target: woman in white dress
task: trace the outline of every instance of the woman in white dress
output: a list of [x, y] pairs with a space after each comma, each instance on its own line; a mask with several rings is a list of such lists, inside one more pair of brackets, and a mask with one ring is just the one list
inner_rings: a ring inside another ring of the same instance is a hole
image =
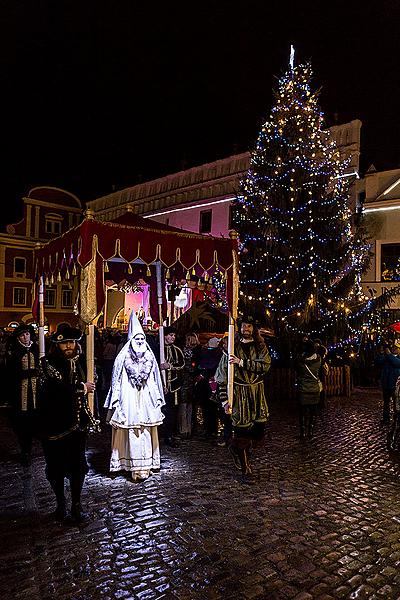
[[133, 481], [142, 481], [148, 478], [151, 473], [160, 469], [160, 456], [157, 426], [161, 424], [164, 417], [160, 408], [165, 404], [162, 383], [159, 368], [154, 355], [146, 340], [143, 330], [133, 310], [129, 321], [128, 340], [116, 357], [113, 369], [110, 389], [104, 406], [109, 409], [107, 420], [113, 428], [112, 435], [112, 448], [110, 464], [110, 471], [115, 472], [123, 470], [131, 472]]

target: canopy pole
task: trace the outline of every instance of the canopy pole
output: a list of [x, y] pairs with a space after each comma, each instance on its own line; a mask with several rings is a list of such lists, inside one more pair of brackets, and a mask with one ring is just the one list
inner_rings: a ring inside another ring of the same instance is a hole
[[[104, 302], [103, 313], [103, 329], [107, 329], [107, 319], [108, 299], [108, 288], [104, 281], [104, 276], [103, 274], [104, 290], [105, 298]], [[103, 264], [103, 272], [104, 270], [104, 262]]]
[[[86, 354], [87, 376], [87, 381], [94, 382], [95, 369], [94, 368], [94, 325], [89, 323], [88, 330], [86, 340]], [[94, 414], [94, 392], [88, 392], [88, 406], [93, 416]]]
[[43, 274], [39, 279], [38, 297], [39, 305], [39, 325], [38, 329], [39, 345], [39, 358], [45, 357], [45, 340], [44, 327], [45, 323], [44, 304], [44, 289]]
[[[238, 306], [239, 284], [239, 267], [238, 254], [236, 248], [232, 250], [232, 257], [233, 261], [232, 268], [232, 308], [229, 317], [228, 342], [228, 355], [234, 354], [235, 322], [236, 324]], [[228, 400], [230, 409], [232, 409], [234, 388], [234, 364], [230, 364], [228, 363]], [[237, 232], [233, 230], [230, 234], [231, 239], [237, 239]]]
[[[162, 307], [162, 277], [161, 262], [157, 260], [156, 267], [157, 293], [158, 308], [159, 316], [159, 342], [160, 360], [160, 364], [165, 363], [165, 357], [164, 334], [163, 322]], [[162, 379], [165, 388], [166, 385], [166, 375], [165, 370], [161, 370]]]

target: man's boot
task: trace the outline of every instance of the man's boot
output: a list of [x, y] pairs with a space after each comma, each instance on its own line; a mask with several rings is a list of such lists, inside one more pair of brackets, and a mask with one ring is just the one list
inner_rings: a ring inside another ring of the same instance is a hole
[[299, 419], [300, 429], [300, 438], [301, 440], [305, 439], [306, 433], [306, 420], [304, 414], [301, 414]]
[[238, 470], [242, 471], [242, 464], [239, 456], [240, 452], [238, 448], [232, 445], [229, 445], [228, 449], [231, 456], [233, 460], [233, 462], [235, 466]]
[[74, 475], [70, 477], [71, 501], [71, 517], [70, 522], [77, 524], [83, 523], [88, 520], [88, 516], [83, 510], [80, 501], [83, 484], [84, 480], [84, 476], [80, 475]]
[[311, 415], [309, 416], [308, 425], [308, 439], [312, 439], [314, 435], [315, 419], [316, 419], [315, 415]]
[[239, 449], [238, 453], [241, 465], [242, 475], [242, 483], [249, 485], [255, 485], [255, 480], [253, 472], [249, 462], [249, 457], [247, 449]]
[[397, 449], [400, 433], [400, 425], [396, 417], [393, 425], [388, 435], [388, 450], [394, 451]]
[[62, 478], [50, 481], [50, 484], [53, 490], [56, 497], [56, 501], [57, 505], [54, 513], [54, 517], [58, 520], [63, 521], [66, 517], [67, 513], [66, 508], [66, 502], [64, 492], [64, 478], [60, 479]]

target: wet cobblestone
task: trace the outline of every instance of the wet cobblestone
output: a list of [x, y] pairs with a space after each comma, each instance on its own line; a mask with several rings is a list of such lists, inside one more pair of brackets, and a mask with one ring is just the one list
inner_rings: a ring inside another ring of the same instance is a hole
[[296, 412], [284, 403], [272, 405], [266, 445], [255, 454], [256, 486], [242, 486], [226, 450], [201, 439], [182, 442], [180, 449], [163, 450], [161, 471], [142, 484], [134, 484], [122, 475], [110, 479], [108, 472], [109, 432], [91, 438], [88, 456], [92, 468], [84, 487], [83, 502], [91, 516], [86, 527], [67, 527], [52, 521], [53, 497], [44, 475], [44, 460], [37, 446], [31, 470], [24, 470], [19, 466], [15, 441], [2, 416], [0, 447], [0, 534], [1, 538], [0, 597], [35, 600], [157, 599], [186, 600], [275, 600], [286, 599], [307, 600], [400, 598], [400, 506], [398, 501], [400, 464], [397, 454], [388, 453], [385, 446], [385, 430], [379, 426], [379, 391], [367, 389], [355, 391], [352, 400], [334, 400], [320, 417], [314, 441], [298, 441]]

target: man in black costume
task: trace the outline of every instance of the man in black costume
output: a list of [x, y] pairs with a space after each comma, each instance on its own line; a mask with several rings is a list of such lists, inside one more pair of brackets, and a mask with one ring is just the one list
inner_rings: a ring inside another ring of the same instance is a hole
[[32, 442], [35, 432], [35, 420], [37, 401], [37, 387], [38, 345], [31, 339], [33, 332], [29, 326], [22, 324], [13, 332], [13, 338], [6, 356], [6, 372], [9, 389], [9, 395], [7, 399], [11, 406], [11, 424], [18, 440], [21, 452], [21, 465], [26, 466], [30, 465], [31, 457]]
[[79, 343], [82, 334], [79, 329], [74, 328], [62, 323], [52, 337], [53, 344], [47, 358], [41, 360], [41, 374], [39, 402], [39, 424], [42, 435], [42, 442], [46, 465], [46, 476], [55, 494], [57, 503], [56, 518], [64, 519], [67, 515], [64, 491], [64, 479], [68, 478], [70, 482], [71, 498], [71, 512], [69, 520], [78, 523], [85, 519], [80, 502], [84, 479], [88, 469], [85, 454], [86, 439], [88, 426], [96, 424], [87, 404], [87, 393], [95, 391], [95, 383], [87, 381], [85, 361]]
[[160, 369], [165, 371], [165, 404], [163, 411], [165, 415], [165, 419], [163, 425], [165, 444], [170, 447], [176, 447], [179, 443], [172, 437], [176, 434], [178, 408], [183, 380], [183, 371], [185, 364], [184, 356], [182, 350], [174, 344], [176, 337], [177, 330], [172, 327], [164, 327], [165, 358], [165, 362], [160, 364]]

